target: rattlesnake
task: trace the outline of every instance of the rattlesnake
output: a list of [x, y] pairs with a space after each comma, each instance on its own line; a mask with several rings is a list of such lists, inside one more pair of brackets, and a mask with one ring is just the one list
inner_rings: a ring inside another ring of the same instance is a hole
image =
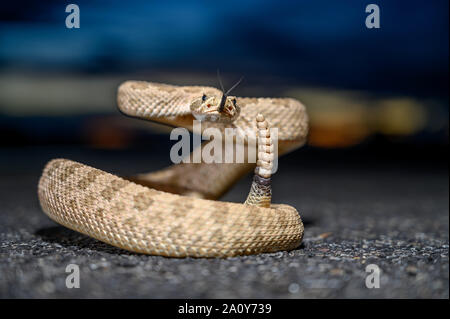
[[80, 163], [65, 159], [53, 159], [45, 166], [38, 187], [38, 195], [42, 209], [53, 220], [69, 228], [110, 244], [133, 252], [174, 257], [224, 257], [294, 249], [300, 245], [303, 235], [303, 225], [296, 208], [282, 204], [271, 204], [270, 176], [274, 151], [268, 125], [278, 128], [278, 155], [299, 148], [305, 141], [308, 129], [308, 121], [305, 107], [295, 99], [285, 98], [247, 98], [227, 96], [220, 90], [211, 87], [193, 86], [178, 86], [137, 81], [126, 81], [118, 89], [118, 105], [121, 112], [127, 115], [192, 130], [194, 116], [202, 118], [202, 129], [213, 127], [223, 129], [227, 127], [237, 128], [238, 134], [258, 133], [258, 160], [249, 196], [244, 204], [217, 201], [237, 180], [255, 167], [255, 163], [210, 164], [202, 163], [194, 164], [186, 163], [176, 164], [160, 171], [136, 175], [125, 179]]

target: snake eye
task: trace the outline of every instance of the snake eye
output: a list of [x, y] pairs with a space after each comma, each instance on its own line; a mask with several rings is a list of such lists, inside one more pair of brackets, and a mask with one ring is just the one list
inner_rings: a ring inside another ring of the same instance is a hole
[[204, 93], [202, 96], [202, 100], [203, 102], [206, 101], [206, 96]]
[[207, 107], [210, 108], [211, 106], [211, 104], [207, 104]]
[[233, 103], [236, 108], [236, 99], [234, 97], [233, 102]]

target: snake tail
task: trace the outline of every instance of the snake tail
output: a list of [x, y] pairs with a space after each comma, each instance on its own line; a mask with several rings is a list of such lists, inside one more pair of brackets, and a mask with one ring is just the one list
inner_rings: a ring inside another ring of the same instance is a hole
[[262, 114], [258, 114], [256, 118], [258, 141], [258, 156], [257, 165], [255, 169], [255, 174], [252, 183], [250, 191], [244, 204], [269, 208], [271, 204], [272, 189], [271, 188], [271, 172], [273, 167], [274, 151], [273, 141], [270, 132], [270, 128], [268, 123]]

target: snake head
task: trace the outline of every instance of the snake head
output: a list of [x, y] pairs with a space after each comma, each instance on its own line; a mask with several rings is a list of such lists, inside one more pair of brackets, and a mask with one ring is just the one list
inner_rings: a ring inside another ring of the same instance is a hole
[[193, 100], [190, 105], [190, 109], [192, 114], [197, 120], [204, 121], [208, 121], [222, 123], [231, 123], [239, 116], [240, 112], [240, 108], [236, 102], [236, 97], [222, 95], [222, 97], [218, 97], [213, 95], [209, 96], [210, 95], [203, 94], [203, 95]]

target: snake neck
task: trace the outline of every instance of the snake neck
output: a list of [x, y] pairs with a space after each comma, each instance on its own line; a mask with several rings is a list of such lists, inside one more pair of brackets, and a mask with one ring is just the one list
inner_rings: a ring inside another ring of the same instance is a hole
[[271, 203], [272, 190], [271, 185], [271, 173], [273, 166], [274, 152], [274, 148], [269, 126], [267, 122], [262, 114], [258, 114], [256, 118], [258, 137], [258, 156], [257, 165], [255, 169], [255, 173], [248, 196], [244, 204], [262, 207], [270, 207]]

